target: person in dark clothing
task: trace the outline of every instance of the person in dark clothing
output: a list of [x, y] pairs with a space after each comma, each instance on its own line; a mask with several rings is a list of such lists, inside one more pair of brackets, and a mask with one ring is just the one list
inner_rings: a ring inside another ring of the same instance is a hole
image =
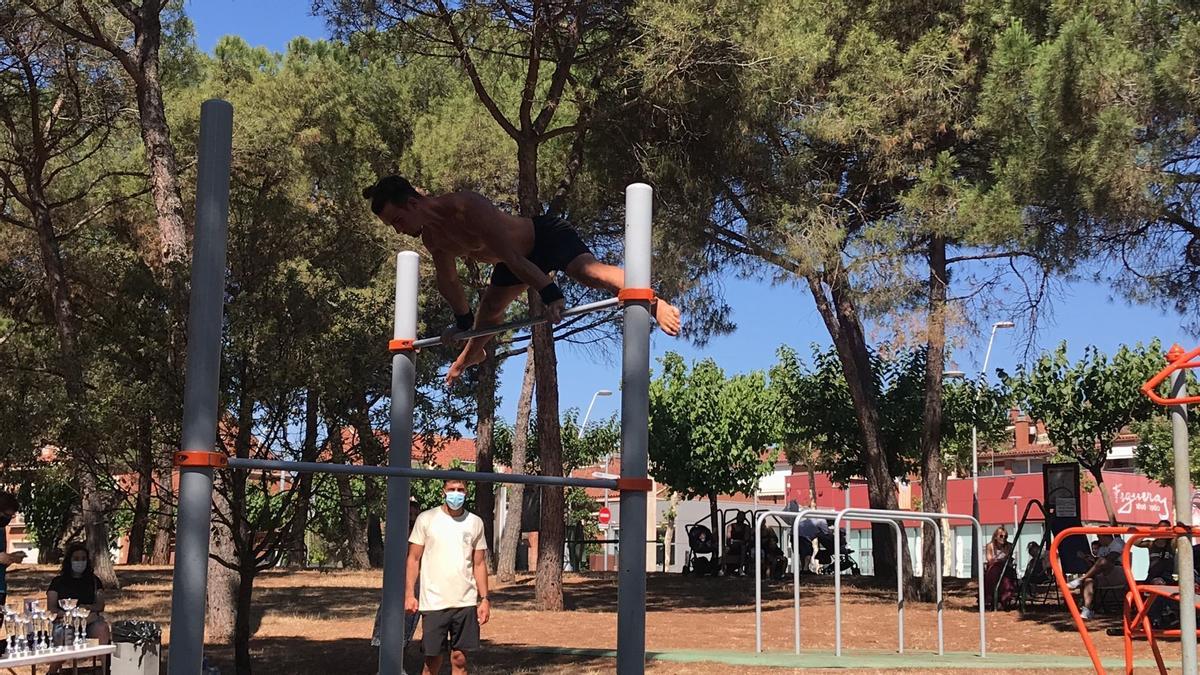
[[110, 629], [102, 613], [104, 609], [103, 585], [94, 573], [92, 564], [85, 543], [74, 543], [69, 546], [64, 557], [61, 573], [52, 580], [47, 591], [47, 608], [61, 618], [63, 613], [60, 601], [64, 599], [76, 599], [79, 607], [90, 611], [86, 621], [86, 630], [88, 637], [96, 639], [102, 644], [108, 644], [111, 640]]
[[6, 580], [7, 569], [10, 565], [24, 562], [25, 552], [7, 552], [7, 527], [19, 508], [19, 502], [16, 496], [7, 492], [0, 492], [0, 606], [6, 604], [7, 589]]

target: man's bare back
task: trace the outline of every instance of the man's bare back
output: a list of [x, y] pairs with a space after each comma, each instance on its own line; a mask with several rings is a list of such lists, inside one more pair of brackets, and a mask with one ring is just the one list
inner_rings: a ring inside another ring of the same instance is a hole
[[484, 197], [469, 190], [428, 198], [429, 220], [420, 232], [421, 239], [431, 254], [439, 252], [491, 264], [503, 261], [489, 243], [495, 240], [497, 230], [520, 253], [527, 254], [534, 246], [534, 227], [531, 219], [511, 215], [498, 210]]
[[[388, 176], [364, 191], [364, 197], [371, 199], [373, 212], [384, 222], [403, 234], [420, 237], [433, 258], [439, 290], [454, 311], [458, 331], [499, 325], [508, 306], [528, 287], [536, 290], [546, 307], [546, 318], [552, 323], [560, 322], [566, 301], [550, 273], [558, 270], [587, 286], [616, 293], [624, 287], [624, 274], [621, 268], [598, 262], [568, 223], [553, 217], [524, 218], [501, 212], [491, 201], [474, 192], [465, 191], [434, 197], [421, 196], [400, 176]], [[493, 265], [492, 281], [480, 298], [478, 319], [474, 315], [458, 274], [457, 259], [463, 257]], [[458, 379], [466, 368], [480, 362], [485, 356], [484, 347], [491, 337], [470, 338], [447, 375], [448, 383]], [[675, 337], [681, 328], [679, 310], [662, 299], [655, 300], [652, 311], [663, 332]]]

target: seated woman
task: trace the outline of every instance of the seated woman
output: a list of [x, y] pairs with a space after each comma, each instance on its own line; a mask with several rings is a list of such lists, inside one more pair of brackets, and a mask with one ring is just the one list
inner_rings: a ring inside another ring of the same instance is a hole
[[1012, 565], [1005, 566], [1013, 551], [1013, 546], [1008, 540], [1007, 530], [1001, 525], [994, 532], [991, 540], [986, 547], [985, 580], [985, 603], [990, 607], [994, 599], [998, 600], [1000, 609], [1011, 609], [1015, 603], [1016, 595], [1015, 571]]
[[86, 622], [86, 633], [88, 637], [98, 640], [100, 644], [108, 644], [111, 640], [110, 629], [102, 613], [105, 606], [102, 583], [95, 576], [86, 546], [81, 543], [74, 543], [69, 546], [64, 557], [61, 573], [52, 580], [47, 591], [47, 608], [56, 615], [58, 621], [64, 617], [60, 604], [61, 599], [74, 599], [78, 601], [78, 607], [89, 610]]

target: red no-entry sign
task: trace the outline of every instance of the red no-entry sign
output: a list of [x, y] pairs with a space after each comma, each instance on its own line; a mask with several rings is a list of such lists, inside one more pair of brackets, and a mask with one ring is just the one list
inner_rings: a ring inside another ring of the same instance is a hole
[[610, 522], [611, 518], [611, 513], [610, 509], [606, 507], [602, 507], [598, 512], [598, 522], [602, 525], [606, 525]]

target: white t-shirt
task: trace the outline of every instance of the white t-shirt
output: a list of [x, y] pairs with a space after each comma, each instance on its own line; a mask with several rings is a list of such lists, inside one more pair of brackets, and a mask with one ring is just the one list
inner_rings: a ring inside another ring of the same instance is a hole
[[1123, 551], [1125, 543], [1122, 537], [1118, 536], [1114, 536], [1111, 542], [1106, 546], [1102, 545], [1098, 553], [1098, 558], [1103, 558], [1110, 554], [1115, 554], [1116, 558], [1114, 562], [1115, 566], [1121, 566]]
[[807, 518], [802, 520], [797, 527], [799, 536], [809, 539], [814, 539], [820, 534], [831, 534], [831, 530], [827, 522], [824, 518]]
[[419, 577], [420, 582], [419, 609], [424, 612], [463, 607], [472, 607], [477, 604], [478, 596], [473, 568], [474, 551], [487, 549], [482, 519], [466, 510], [458, 517], [451, 516], [440, 506], [421, 513], [416, 520], [409, 539], [410, 544], [423, 546]]

